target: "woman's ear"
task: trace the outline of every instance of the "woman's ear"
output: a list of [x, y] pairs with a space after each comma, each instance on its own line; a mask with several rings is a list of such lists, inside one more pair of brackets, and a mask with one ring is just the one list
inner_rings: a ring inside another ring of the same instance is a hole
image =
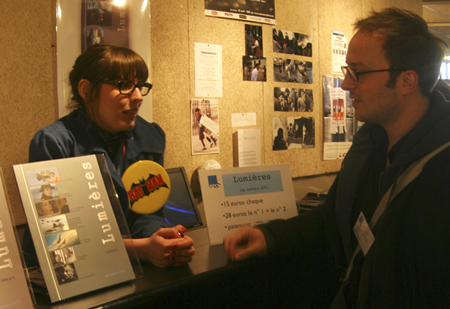
[[90, 88], [91, 82], [86, 79], [81, 79], [78, 84], [78, 91], [81, 97], [86, 101], [87, 94]]

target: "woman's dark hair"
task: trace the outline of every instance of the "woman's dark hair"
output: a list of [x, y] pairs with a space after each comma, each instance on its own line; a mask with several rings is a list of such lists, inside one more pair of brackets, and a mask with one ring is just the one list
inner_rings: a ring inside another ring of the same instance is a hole
[[[370, 33], [376, 32], [380, 34], [384, 37], [384, 50], [386, 59], [390, 65], [390, 69], [403, 69], [416, 71], [419, 77], [419, 84], [421, 91], [424, 95], [429, 95], [432, 91], [437, 82], [439, 76], [441, 64], [447, 47], [446, 43], [432, 34], [429, 30], [427, 24], [421, 17], [414, 13], [406, 10], [401, 10], [397, 8], [387, 8], [379, 12], [372, 11], [370, 16], [360, 20], [355, 23], [355, 29], [359, 31]], [[386, 86], [393, 87], [400, 72], [394, 70]]]
[[[80, 108], [84, 108], [91, 121], [95, 116], [95, 112], [100, 94], [101, 80], [105, 80], [116, 81], [123, 80], [135, 82], [135, 78], [139, 81], [146, 81], [148, 77], [148, 69], [144, 59], [129, 48], [110, 45], [100, 45], [96, 44], [87, 48], [85, 52], [78, 57], [69, 76], [69, 80], [72, 91], [71, 101], [68, 106], [69, 111]], [[78, 85], [81, 79], [85, 79], [90, 82], [90, 86], [86, 96], [86, 100], [84, 100], [78, 91]]]

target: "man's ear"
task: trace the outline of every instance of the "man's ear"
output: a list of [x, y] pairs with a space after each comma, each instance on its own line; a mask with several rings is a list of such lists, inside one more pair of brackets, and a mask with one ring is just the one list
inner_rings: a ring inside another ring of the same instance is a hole
[[90, 88], [91, 84], [87, 79], [81, 79], [78, 84], [78, 91], [81, 97], [86, 101], [87, 94]]
[[401, 94], [407, 95], [413, 92], [419, 87], [418, 82], [419, 84], [419, 78], [417, 72], [413, 70], [408, 70], [401, 73], [398, 80], [399, 84], [401, 87]]

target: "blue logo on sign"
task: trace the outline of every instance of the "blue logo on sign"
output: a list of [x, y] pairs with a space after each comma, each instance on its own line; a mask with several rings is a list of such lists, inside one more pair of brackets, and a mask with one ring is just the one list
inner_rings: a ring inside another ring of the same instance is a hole
[[210, 188], [218, 188], [220, 185], [217, 180], [217, 176], [215, 175], [211, 175], [209, 176], [208, 177], [208, 183]]

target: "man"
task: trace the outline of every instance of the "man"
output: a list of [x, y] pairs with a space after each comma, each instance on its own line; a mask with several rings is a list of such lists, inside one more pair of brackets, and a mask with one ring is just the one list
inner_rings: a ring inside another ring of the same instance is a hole
[[257, 63], [252, 71], [251, 76], [251, 81], [257, 81], [258, 79], [259, 68], [260, 64], [258, 63]]
[[[357, 32], [348, 46], [347, 61], [348, 67], [342, 67], [345, 77], [342, 88], [351, 92], [356, 119], [365, 123], [355, 136], [353, 144], [342, 164], [341, 170], [329, 191], [325, 205], [320, 206], [303, 216], [284, 220], [275, 220], [259, 227], [242, 229], [224, 239], [225, 249], [233, 261], [268, 254], [288, 254], [312, 260], [325, 257], [329, 273], [316, 276], [333, 281], [332, 274], [336, 273], [342, 276], [342, 284], [334, 284], [335, 295], [330, 308], [450, 308], [450, 302], [450, 190], [450, 147], [444, 148], [450, 140], [450, 104], [444, 96], [450, 97], [450, 92], [447, 86], [437, 82], [445, 44], [430, 33], [424, 20], [412, 12], [389, 8], [358, 21], [355, 25]], [[411, 171], [420, 166], [419, 162], [424, 165], [415, 178]], [[394, 189], [382, 199], [392, 185]], [[430, 153], [429, 161], [422, 161]]]

